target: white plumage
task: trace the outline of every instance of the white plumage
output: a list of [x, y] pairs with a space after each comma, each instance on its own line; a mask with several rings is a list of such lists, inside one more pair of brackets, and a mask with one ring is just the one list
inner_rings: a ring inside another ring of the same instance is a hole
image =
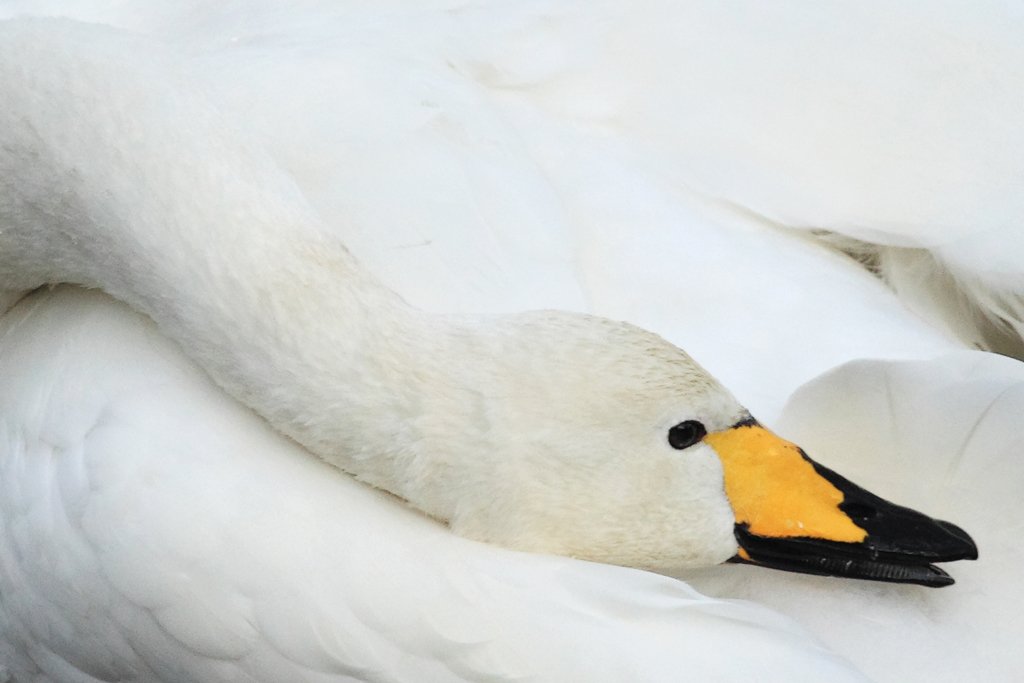
[[[676, 91], [681, 64], [703, 64], [729, 34], [741, 42], [791, 29], [813, 55], [829, 54], [826, 24], [853, 34], [873, 17], [737, 19], [713, 8], [651, 16], [615, 4], [496, 6], [457, 11], [396, 6], [364, 10], [309, 3], [285, 12], [253, 4], [241, 12], [213, 7], [77, 10], [83, 15], [155, 34], [193, 59], [224, 108], [295, 177], [306, 196], [370, 269], [415, 303], [434, 310], [498, 312], [552, 306], [592, 311], [644, 324], [689, 349], [762, 417], [773, 418], [790, 389], [828, 367], [858, 356], [924, 358], [957, 345], [906, 313], [882, 287], [850, 262], [766, 224], [761, 215], [802, 227], [872, 229], [1004, 226], [1021, 195], [997, 190], [1013, 186], [1012, 135], [985, 128], [1000, 144], [965, 141], [945, 152], [923, 135], [900, 137], [893, 156], [909, 166], [855, 164], [880, 157], [869, 141], [893, 140], [867, 124], [898, 126], [892, 103], [916, 98], [891, 82], [848, 125], [840, 126], [823, 76], [793, 76], [796, 66], [843, 75], [843, 63], [755, 50], [730, 79], [713, 80], [730, 58], [692, 77], [721, 96], [716, 110], [700, 86]], [[11, 673], [26, 678], [42, 665], [54, 680], [71, 680], [75, 666], [98, 678], [186, 680], [319, 678], [312, 671], [347, 671], [358, 679], [497, 679], [527, 673], [562, 681], [586, 667], [608, 679], [751, 678], [838, 680], [844, 667], [766, 610], [707, 601], [674, 582], [630, 571], [504, 552], [462, 541], [307, 459], [226, 399], [139, 320], [95, 296], [61, 290], [14, 311], [4, 324], [4, 581], [0, 588], [0, 647]], [[922, 402], [910, 415], [847, 414], [830, 419], [826, 397], [878, 396], [879, 381], [850, 388], [848, 374], [825, 379], [793, 429], [851, 430], [814, 443], [819, 457], [897, 499], [961, 522], [981, 540], [982, 560], [954, 588], [923, 596], [919, 589], [866, 586], [726, 566], [694, 578], [704, 590], [754, 597], [796, 617], [875, 679], [954, 680], [971, 675], [1010, 680], [1013, 662], [996, 651], [1021, 630], [1012, 613], [1013, 511], [990, 502], [1021, 476], [1012, 455], [1018, 365], [1003, 360], [993, 376], [966, 358], [946, 358], [889, 378]], [[905, 471], [863, 457], [913, 449], [923, 456]], [[951, 172], [965, 153], [983, 156], [968, 184]], [[958, 461], [962, 468], [935, 482], [927, 456]], [[861, 444], [863, 434], [884, 435], [842, 462], [823, 455]], [[765, 99], [778, 108], [743, 136], [748, 117], [729, 112], [764, 111]], [[884, 42], [848, 57], [849, 68], [882, 58]], [[988, 19], [968, 27], [991, 38], [1013, 24]], [[812, 97], [819, 96], [812, 126], [795, 114]], [[949, 86], [968, 120], [975, 101]], [[937, 424], [951, 425], [949, 439], [925, 442]], [[959, 441], [984, 445], [954, 458]], [[663, 62], [666, 46], [692, 49]], [[793, 91], [774, 96], [764, 83], [780, 83]], [[756, 152], [743, 141], [767, 143], [774, 154]], [[986, 186], [979, 167], [1006, 182]], [[692, 25], [688, 41], [672, 29]], [[27, 447], [50, 457], [22, 458]], [[891, 32], [907, 20], [887, 18]]]

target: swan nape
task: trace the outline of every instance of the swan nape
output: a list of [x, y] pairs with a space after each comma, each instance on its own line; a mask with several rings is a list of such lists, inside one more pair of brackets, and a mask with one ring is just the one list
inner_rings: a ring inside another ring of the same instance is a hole
[[862, 488], [809, 458], [801, 448], [774, 435], [750, 418], [725, 431], [708, 435], [709, 441], [722, 458], [726, 490], [736, 514], [735, 534], [740, 549], [732, 561], [803, 573], [939, 587], [954, 584], [953, 578], [932, 563], [978, 558], [977, 546], [967, 533], [955, 525], [890, 502]]

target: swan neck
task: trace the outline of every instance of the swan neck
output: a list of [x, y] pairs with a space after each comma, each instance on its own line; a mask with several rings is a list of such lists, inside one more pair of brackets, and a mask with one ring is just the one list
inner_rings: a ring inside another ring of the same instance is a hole
[[[444, 363], [425, 371], [416, 364], [426, 349], [442, 349], [446, 326], [413, 309], [364, 270], [339, 241], [328, 233], [291, 179], [200, 95], [201, 85], [180, 75], [175, 64], [113, 31], [56, 22], [8, 22], [0, 30], [0, 211], [0, 302], [15, 300], [11, 293], [49, 283], [73, 283], [102, 289], [147, 315], [223, 388], [325, 460], [399, 495], [413, 495], [409, 478], [395, 473], [402, 464], [422, 464], [424, 449], [414, 427], [431, 408], [421, 398], [430, 386], [444, 385]], [[437, 505], [416, 503], [433, 514], [444, 515]]]

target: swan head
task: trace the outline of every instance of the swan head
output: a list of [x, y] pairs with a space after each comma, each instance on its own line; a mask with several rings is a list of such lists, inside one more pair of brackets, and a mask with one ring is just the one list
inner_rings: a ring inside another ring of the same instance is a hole
[[[509, 547], [647, 568], [718, 564], [736, 554], [732, 509], [724, 492], [721, 460], [696, 431], [721, 429], [742, 419], [747, 413], [728, 391], [684, 353], [661, 338], [631, 325], [588, 316], [543, 310], [502, 319], [484, 334], [485, 345], [478, 423], [485, 429], [477, 473], [487, 483], [464, 480], [455, 490], [458, 500], [448, 522], [457, 533]], [[668, 433], [683, 423], [695, 430], [683, 449], [672, 447]]]
[[[631, 325], [590, 316], [546, 311], [506, 317], [448, 344], [463, 380], [434, 392], [444, 416], [434, 435], [425, 437], [441, 454], [434, 467], [420, 471], [420, 494], [460, 535], [508, 547], [644, 568], [663, 569], [714, 565], [732, 559], [803, 572], [835, 574], [940, 585], [952, 581], [928, 562], [977, 556], [975, 547], [963, 530], [879, 499], [809, 459], [801, 450], [760, 426], [730, 392], [684, 352], [655, 334]], [[467, 338], [484, 348], [461, 349]], [[455, 428], [468, 438], [452, 438]], [[472, 391], [449, 390], [457, 384]]]

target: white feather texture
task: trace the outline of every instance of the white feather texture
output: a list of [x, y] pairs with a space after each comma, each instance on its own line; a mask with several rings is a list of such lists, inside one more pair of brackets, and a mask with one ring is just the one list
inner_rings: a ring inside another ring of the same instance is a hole
[[[322, 229], [340, 237], [377, 278], [426, 311], [466, 313], [561, 308], [631, 320], [686, 348], [764, 421], [773, 422], [793, 388], [838, 364], [861, 357], [927, 359], [983, 337], [944, 313], [944, 328], [927, 324], [856, 264], [783, 227], [830, 230], [942, 263], [938, 277], [980, 277], [986, 297], [1014, 296], [1020, 208], [1019, 17], [996, 3], [884, 6], [619, 2], [290, 4], [246, 3], [0, 3], [0, 14], [59, 14], [131, 29], [146, 36], [133, 58], [167, 78], [150, 113], [165, 118], [161, 135], [125, 124], [123, 136], [151, 151], [167, 136], [210, 163], [230, 159], [191, 114], [173, 120], [176, 90], [208, 99], [240, 149], [253, 150], [272, 205], [306, 206]], [[320, 465], [224, 396], [148, 323], [99, 295], [60, 290], [36, 296], [0, 321], [0, 469], [0, 679], [27, 680], [500, 680], [533, 675], [537, 680], [858, 680], [847, 666], [782, 617], [762, 607], [706, 599], [677, 581], [626, 570], [498, 550], [462, 539]], [[946, 356], [919, 365], [853, 364], [807, 388], [786, 412], [784, 426], [817, 458], [879, 493], [963, 524], [980, 541], [981, 561], [955, 570], [959, 585], [941, 591], [842, 582], [729, 566], [686, 575], [705, 593], [748, 597], [789, 615], [876, 681], [1015, 680], [1019, 637], [1015, 487], [1019, 487], [1019, 365]], [[924, 319], [955, 303], [944, 284], [917, 305]], [[153, 211], [162, 213], [204, 203], [170, 192]], [[227, 235], [220, 249], [243, 257], [251, 245]], [[167, 154], [187, 181], [199, 169]], [[12, 61], [31, 74], [34, 61], [15, 53]], [[20, 163], [0, 183], [25, 179]], [[926, 288], [929, 280], [911, 279], [902, 291]]]

